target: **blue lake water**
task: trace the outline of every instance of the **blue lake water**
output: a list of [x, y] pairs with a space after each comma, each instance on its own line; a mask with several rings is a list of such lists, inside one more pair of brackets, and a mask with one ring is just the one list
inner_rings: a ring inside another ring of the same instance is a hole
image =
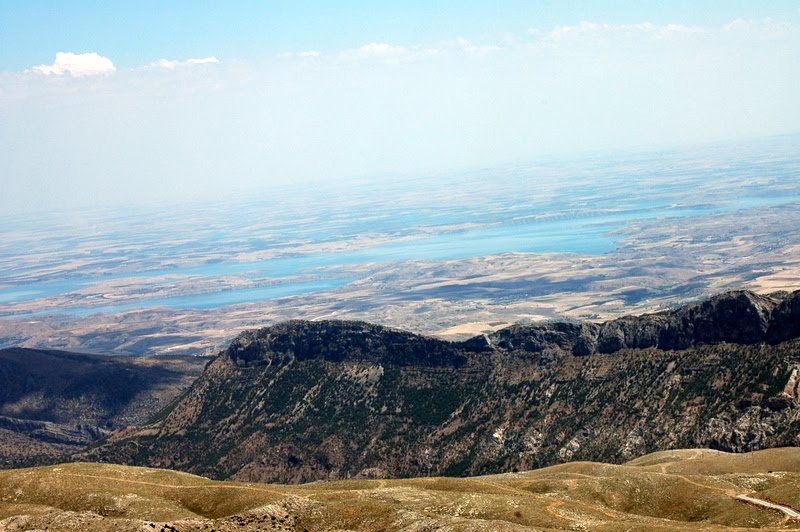
[[[76, 306], [59, 308], [57, 313], [69, 314], [77, 316], [83, 316], [99, 313], [115, 313], [130, 310], [155, 307], [165, 307], [177, 309], [205, 309], [264, 300], [277, 299], [290, 296], [333, 289], [352, 281], [352, 279], [333, 279], [321, 281], [298, 282], [250, 288], [169, 297], [153, 298], [134, 302], [92, 306]], [[56, 312], [48, 310], [26, 313], [23, 316], [33, 316], [51, 314]]]
[[[353, 280], [348, 278], [325, 278], [324, 273], [314, 272], [314, 280], [279, 280], [311, 272], [314, 268], [417, 259], [450, 259], [482, 256], [508, 252], [567, 252], [583, 254], [604, 254], [614, 249], [617, 238], [610, 233], [632, 220], [707, 215], [718, 212], [788, 203], [800, 200], [800, 196], [768, 197], [754, 195], [724, 202], [682, 206], [667, 205], [663, 200], [648, 198], [631, 199], [616, 211], [608, 207], [582, 210], [575, 209], [554, 218], [535, 219], [548, 213], [547, 203], [526, 211], [525, 205], [515, 205], [511, 214], [476, 215], [467, 211], [427, 212], [425, 216], [408, 212], [392, 217], [374, 217], [368, 221], [344, 220], [339, 228], [347, 234], [358, 234], [359, 230], [387, 236], [385, 243], [364, 248], [332, 253], [297, 254], [252, 262], [216, 262], [181, 268], [163, 268], [98, 276], [18, 285], [0, 289], [0, 304], [30, 300], [67, 293], [105, 280], [149, 276], [174, 275], [201, 276], [238, 275], [249, 278], [268, 277], [279, 281], [271, 285], [93, 306], [78, 306], [56, 309], [60, 313], [83, 315], [101, 312], [117, 312], [145, 307], [210, 308], [334, 289]], [[313, 231], [299, 233], [307, 240], [319, 242], [337, 238], [337, 230], [316, 227]], [[255, 249], [268, 249], [282, 245], [281, 237], [255, 240], [248, 243]], [[451, 225], [482, 221], [484, 226], [447, 232], [437, 231], [435, 225]], [[433, 235], [405, 240], [391, 239], [398, 236], [419, 234], [419, 228], [432, 228]], [[221, 239], [222, 233], [212, 233], [208, 240]], [[55, 311], [40, 311], [23, 315], [42, 314]]]

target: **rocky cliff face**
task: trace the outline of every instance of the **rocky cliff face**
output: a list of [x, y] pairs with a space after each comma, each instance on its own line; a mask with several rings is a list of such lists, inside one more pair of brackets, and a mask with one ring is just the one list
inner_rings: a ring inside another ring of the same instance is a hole
[[782, 445], [800, 445], [800, 406], [797, 380], [800, 372], [800, 292], [763, 295], [734, 291], [672, 312], [619, 319], [602, 324], [556, 323], [513, 327], [456, 344], [360, 322], [290, 322], [242, 334], [210, 364], [191, 390], [149, 427], [120, 435], [80, 458], [175, 468], [215, 477], [262, 481], [296, 482], [323, 479], [477, 474], [526, 469], [574, 459], [622, 461], [654, 450], [681, 447], [712, 447], [735, 452]]
[[624, 317], [598, 325], [589, 323], [575, 324], [559, 323], [507, 328], [494, 334], [499, 339], [531, 350], [539, 350], [554, 344], [567, 349], [577, 356], [599, 353], [612, 354], [624, 349], [657, 348], [663, 350], [687, 349], [699, 344], [724, 342], [750, 344], [761, 342], [776, 343], [800, 336], [800, 298], [797, 294], [779, 293], [763, 296], [747, 291], [735, 291], [716, 296], [700, 304], [685, 306], [675, 311], [639, 316]]

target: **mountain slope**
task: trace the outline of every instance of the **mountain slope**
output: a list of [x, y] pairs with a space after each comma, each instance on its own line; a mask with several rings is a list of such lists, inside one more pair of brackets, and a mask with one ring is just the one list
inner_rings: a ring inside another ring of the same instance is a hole
[[241, 334], [207, 369], [187, 393], [155, 425], [114, 435], [106, 444], [82, 456], [87, 459], [174, 468], [214, 477], [253, 481], [297, 482], [355, 477], [458, 476], [520, 470], [579, 459], [619, 462], [653, 450], [681, 447], [704, 447], [740, 451], [800, 443], [799, 339], [800, 291], [761, 296], [747, 292], [732, 292], [667, 313], [623, 318], [602, 324], [560, 323], [513, 327], [456, 344], [359, 322], [291, 322]]
[[25, 348], [0, 349], [0, 466], [17, 466], [42, 463], [77, 451], [113, 431], [131, 424], [142, 424], [156, 411], [173, 401], [181, 391], [189, 387], [202, 370], [206, 360], [193, 357], [156, 358], [150, 357], [117, 357]]
[[800, 448], [781, 448], [736, 455], [703, 449], [679, 450], [645, 456], [624, 465], [576, 462], [526, 472], [467, 478], [423, 478], [392, 480], [355, 480], [294, 486], [221, 482], [172, 471], [103, 464], [78, 463], [21, 470], [0, 471], [0, 530], [165, 530], [170, 531], [300, 530], [467, 530], [480, 531], [519, 530], [728, 530], [740, 527], [780, 530], [800, 528], [800, 520], [787, 520], [782, 512], [739, 499], [744, 495], [760, 501], [770, 501], [790, 511], [800, 508]]

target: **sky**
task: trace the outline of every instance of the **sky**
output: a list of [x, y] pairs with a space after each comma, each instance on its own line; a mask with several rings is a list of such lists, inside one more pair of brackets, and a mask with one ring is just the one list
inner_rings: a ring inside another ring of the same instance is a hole
[[589, 151], [669, 146], [797, 132], [800, 119], [797, 91], [800, 69], [800, 2], [794, 1], [567, 1], [245, 2], [57, 2], [0, 0], [0, 209], [6, 213], [39, 211], [54, 208], [174, 201], [189, 197], [212, 198], [223, 193], [261, 191], [288, 184], [334, 183], [368, 175], [391, 179], [541, 158], [568, 157]]

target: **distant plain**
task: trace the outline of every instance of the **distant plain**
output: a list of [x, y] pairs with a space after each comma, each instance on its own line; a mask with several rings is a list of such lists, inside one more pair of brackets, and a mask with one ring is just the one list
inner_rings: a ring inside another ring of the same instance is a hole
[[402, 186], [387, 178], [329, 184], [312, 189], [287, 186], [264, 193], [233, 195], [212, 204], [126, 208], [0, 218], [0, 346], [18, 345], [133, 354], [214, 353], [240, 330], [290, 318], [364, 319], [450, 338], [462, 338], [522, 320], [535, 321], [564, 316], [581, 319], [607, 319], [631, 312], [656, 311], [731, 288], [751, 288], [762, 292], [796, 288], [800, 283], [800, 157], [796, 135], [765, 140], [648, 152], [597, 154], [572, 160], [510, 165], [404, 180]]

